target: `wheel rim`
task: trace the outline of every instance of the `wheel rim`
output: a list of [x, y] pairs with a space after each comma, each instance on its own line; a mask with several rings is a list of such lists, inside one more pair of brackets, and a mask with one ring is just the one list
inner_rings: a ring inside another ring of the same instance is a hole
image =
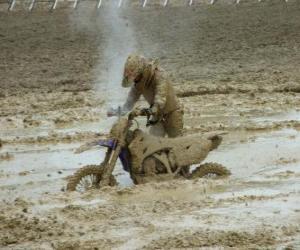
[[84, 192], [88, 190], [92, 189], [98, 186], [98, 178], [96, 174], [89, 174], [91, 175], [87, 175], [81, 178], [76, 187], [76, 190], [80, 192]]

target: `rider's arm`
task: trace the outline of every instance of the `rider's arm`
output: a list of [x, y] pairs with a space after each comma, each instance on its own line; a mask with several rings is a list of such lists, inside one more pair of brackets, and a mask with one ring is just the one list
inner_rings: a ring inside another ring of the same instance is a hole
[[162, 113], [165, 107], [167, 99], [168, 89], [168, 80], [166, 76], [165, 77], [163, 72], [159, 72], [157, 75], [156, 81], [156, 85], [154, 103], [152, 108], [152, 112], [156, 115], [158, 116], [162, 115]]
[[132, 86], [130, 90], [126, 101], [124, 105], [123, 104], [123, 109], [126, 111], [131, 111], [134, 106], [134, 105], [138, 100], [141, 94], [136, 88], [135, 86]]

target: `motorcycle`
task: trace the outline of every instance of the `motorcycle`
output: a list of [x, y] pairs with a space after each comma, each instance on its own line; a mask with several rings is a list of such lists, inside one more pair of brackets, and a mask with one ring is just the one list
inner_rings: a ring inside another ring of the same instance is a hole
[[230, 171], [219, 163], [205, 163], [197, 167], [190, 173], [190, 165], [199, 164], [205, 159], [209, 152], [217, 148], [220, 144], [222, 140], [222, 133], [209, 133], [205, 135], [191, 135], [174, 138], [166, 138], [158, 137], [145, 133], [140, 128], [132, 129], [136, 116], [147, 116], [147, 125], [151, 124], [150, 115], [147, 109], [142, 109], [140, 113], [125, 115], [119, 110], [115, 112], [110, 112], [110, 115], [118, 114], [119, 118], [112, 127], [107, 139], [93, 142], [78, 150], [78, 152], [82, 152], [93, 146], [99, 145], [107, 148], [104, 160], [100, 165], [88, 165], [81, 168], [74, 173], [69, 179], [66, 190], [73, 191], [77, 190], [82, 192], [94, 188], [100, 188], [106, 186], [113, 186], [117, 184], [116, 180], [112, 174], [119, 157], [124, 171], [128, 172], [134, 184], [140, 184], [152, 181], [157, 181], [170, 180], [176, 178], [194, 179], [209, 176], [221, 177], [230, 175]]

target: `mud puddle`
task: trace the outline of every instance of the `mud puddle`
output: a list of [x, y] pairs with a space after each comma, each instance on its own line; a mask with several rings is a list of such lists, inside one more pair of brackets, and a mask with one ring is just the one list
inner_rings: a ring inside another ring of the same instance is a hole
[[[3, 207], [7, 206], [6, 213], [10, 214], [11, 208], [18, 212], [26, 211], [29, 216], [37, 216], [41, 218], [57, 218], [67, 227], [64, 231], [81, 234], [78, 249], [82, 249], [82, 244], [96, 244], [101, 234], [101, 241], [111, 248], [113, 240], [119, 249], [140, 249], [144, 246], [161, 246], [171, 235], [176, 237], [176, 241], [168, 240], [168, 247], [177, 247], [176, 243], [182, 241], [189, 246], [196, 240], [209, 232], [220, 236], [220, 245], [227, 245], [222, 241], [232, 234], [243, 240], [244, 234], [250, 239], [267, 240], [263, 244], [276, 244], [279, 248], [289, 245], [298, 246], [300, 237], [300, 209], [299, 205], [300, 193], [300, 136], [298, 131], [293, 128], [270, 132], [254, 132], [244, 131], [232, 132], [225, 136], [222, 145], [209, 155], [205, 162], [217, 162], [226, 166], [233, 173], [229, 178], [216, 180], [204, 179], [194, 181], [186, 180], [178, 180], [161, 183], [150, 183], [138, 186], [133, 185], [128, 175], [123, 171], [119, 161], [115, 173], [121, 186], [102, 191], [96, 190], [85, 193], [63, 191], [67, 182], [66, 178], [84, 165], [101, 163], [106, 149], [96, 147], [81, 154], [75, 154], [74, 151], [81, 143], [33, 145], [29, 148], [28, 144], [6, 145], [1, 149], [1, 154], [8, 153], [12, 155], [12, 159], [0, 161], [0, 198], [3, 202]], [[64, 243], [62, 250], [74, 242], [74, 238], [65, 236], [55, 240]], [[137, 236], [136, 240], [127, 236], [133, 233]], [[89, 240], [95, 237], [96, 243]], [[184, 235], [189, 235], [187, 242]], [[25, 241], [22, 246], [26, 247]]]
[[286, 112], [282, 113], [274, 114], [266, 116], [258, 117], [253, 118], [253, 121], [255, 121], [259, 123], [271, 123], [276, 122], [293, 121], [300, 121], [300, 112], [298, 111], [289, 111], [291, 112]]
[[116, 118], [112, 117], [113, 118], [108, 118], [102, 119], [102, 116], [100, 116], [98, 121], [88, 122], [74, 122], [70, 124], [62, 124], [55, 126], [51, 123], [45, 123], [38, 126], [28, 127], [24, 130], [23, 124], [16, 126], [1, 126], [0, 133], [0, 138], [3, 140], [23, 139], [33, 137], [35, 138], [51, 136], [52, 133], [69, 135], [71, 136], [77, 133], [92, 132], [104, 134], [109, 132], [111, 126], [114, 122]]
[[[300, 242], [300, 207], [299, 203], [300, 193], [300, 157], [298, 153], [300, 149], [300, 136], [296, 130], [286, 129], [280, 131], [268, 133], [237, 133], [228, 135], [219, 149], [211, 153], [206, 161], [215, 161], [224, 164], [233, 172], [229, 180], [211, 185], [212, 189], [207, 188], [205, 192], [200, 192], [199, 185], [193, 183], [193, 192], [185, 194], [184, 203], [188, 203], [184, 214], [178, 210], [160, 219], [153, 218], [152, 223], [159, 227], [162, 233], [160, 238], [153, 241], [154, 246], [161, 247], [166, 244], [170, 247], [194, 247], [202, 244], [196, 241], [205, 242], [202, 236], [207, 232], [215, 237], [212, 243], [205, 243], [204, 246], [218, 246], [218, 232], [225, 234], [234, 232], [240, 240], [249, 233], [249, 238], [253, 237], [254, 242], [258, 242], [263, 239], [267, 239], [268, 243], [260, 243], [252, 248], [256, 249], [265, 248], [267, 244], [271, 244], [270, 249], [285, 249], [288, 245], [292, 249], [298, 249]], [[227, 243], [221, 242], [219, 246], [225, 247]], [[237, 247], [237, 249], [250, 249], [247, 247]], [[238, 137], [241, 142], [236, 142]]]
[[[79, 168], [85, 165], [92, 164], [99, 164], [102, 160], [105, 153], [105, 149], [100, 147], [96, 147], [86, 152], [79, 154], [75, 154], [74, 150], [80, 146], [80, 142], [79, 143], [66, 144], [35, 146], [33, 144], [29, 150], [28, 145], [6, 146], [1, 152], [2, 154], [9, 153], [12, 157], [12, 159], [0, 162], [1, 193], [4, 195], [7, 190], [14, 191], [14, 196], [21, 195], [25, 195], [28, 191], [28, 195], [39, 194], [46, 192], [57, 192], [64, 187], [66, 182], [65, 178], [73, 173]], [[232, 173], [232, 178], [254, 183], [265, 182], [271, 182], [273, 179], [278, 180], [290, 175], [298, 175], [300, 170], [299, 167], [300, 157], [299, 153], [300, 145], [300, 136], [296, 130], [288, 129], [270, 133], [232, 133], [224, 138], [224, 143], [215, 151], [211, 152], [205, 162], [211, 161], [220, 163], [229, 168]], [[127, 173], [123, 171], [119, 161], [115, 173], [121, 186], [130, 186], [132, 183]], [[238, 142], [235, 140], [239, 138]]]
[[[36, 198], [46, 193], [56, 193], [64, 189], [66, 182], [65, 177], [66, 177], [72, 174], [79, 168], [85, 165], [101, 163], [105, 153], [105, 148], [96, 147], [88, 151], [81, 154], [75, 154], [75, 150], [82, 144], [78, 143], [73, 143], [71, 144], [65, 144], [41, 146], [34, 146], [30, 149], [28, 149], [28, 145], [17, 145], [19, 147], [7, 146], [3, 153], [8, 152], [12, 156], [11, 160], [4, 161], [0, 162], [0, 177], [1, 181], [0, 188], [0, 192], [5, 198], [14, 199], [20, 195], [26, 197]], [[118, 162], [115, 172], [118, 181], [122, 186], [130, 185], [131, 181], [126, 173], [121, 168], [121, 164]], [[9, 196], [5, 195], [7, 191], [11, 194]]]
[[[249, 180], [249, 176], [256, 178], [264, 173], [267, 173], [273, 170], [289, 170], [290, 165], [296, 165], [300, 160], [300, 156], [298, 153], [300, 149], [300, 136], [298, 131], [293, 129], [286, 129], [269, 133], [253, 133], [245, 132], [231, 133], [223, 139], [223, 143], [216, 151], [212, 151], [207, 157], [206, 161], [213, 161], [221, 163], [230, 168], [236, 177]], [[232, 142], [238, 139], [238, 142]]]
[[[69, 193], [61, 190], [66, 184], [66, 177], [84, 165], [100, 163], [103, 158], [105, 150], [98, 148], [75, 155], [74, 151], [81, 143], [37, 145], [29, 149], [27, 145], [7, 145], [1, 150], [13, 154], [13, 159], [0, 162], [0, 198], [9, 209], [12, 203], [15, 211], [21, 212], [25, 209], [29, 215], [44, 218], [54, 217], [67, 224], [65, 231], [71, 232], [75, 231], [81, 234], [79, 244], [97, 244], [100, 235], [101, 241], [111, 247], [111, 238], [119, 249], [140, 249], [144, 246], [160, 246], [171, 236], [177, 237], [175, 241], [167, 240], [169, 247], [177, 247], [177, 243], [182, 241], [189, 246], [196, 240], [209, 232], [215, 235], [226, 235], [220, 238], [220, 244], [224, 246], [223, 239], [232, 234], [242, 240], [245, 234], [249, 239], [266, 240], [263, 244], [269, 244], [283, 247], [291, 244], [295, 246], [299, 245], [300, 223], [300, 209], [299, 205], [300, 191], [300, 157], [299, 153], [300, 143], [300, 135], [295, 129], [286, 129], [267, 133], [241, 132], [230, 133], [225, 136], [223, 144], [205, 160], [221, 163], [231, 170], [232, 174], [229, 179], [209, 180], [205, 179], [193, 181], [185, 180], [178, 180], [162, 183], [150, 183], [138, 186], [133, 186], [128, 175], [123, 172], [119, 163], [115, 172], [121, 187], [100, 191], [96, 190], [81, 194], [76, 192]], [[74, 242], [74, 238], [65, 237], [55, 239], [64, 242], [63, 249]], [[136, 236], [136, 241], [127, 236], [132, 233]], [[98, 240], [90, 242], [91, 237]], [[184, 235], [189, 235], [187, 242]], [[212, 241], [208, 244], [219, 244]], [[79, 245], [79, 250], [84, 245]]]

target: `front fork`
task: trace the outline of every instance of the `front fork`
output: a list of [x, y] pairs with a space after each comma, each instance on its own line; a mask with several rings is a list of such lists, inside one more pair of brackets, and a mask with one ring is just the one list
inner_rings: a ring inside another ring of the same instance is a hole
[[119, 156], [121, 150], [121, 146], [120, 143], [117, 143], [116, 147], [112, 148], [114, 149], [109, 149], [109, 151], [107, 153], [105, 161], [104, 170], [100, 183], [100, 187], [106, 186], [109, 185], [110, 180], [110, 176], [111, 176], [115, 166], [117, 160]]

